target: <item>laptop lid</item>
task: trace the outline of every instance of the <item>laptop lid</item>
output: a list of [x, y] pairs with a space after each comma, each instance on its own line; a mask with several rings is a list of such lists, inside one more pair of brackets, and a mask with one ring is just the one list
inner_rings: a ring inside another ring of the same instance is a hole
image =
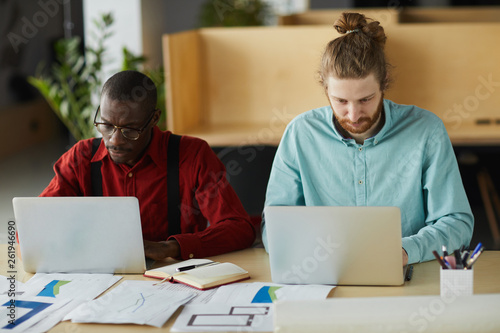
[[134, 197], [17, 197], [12, 200], [19, 239], [20, 249], [24, 270], [31, 273], [39, 272], [52, 273], [56, 272], [75, 273], [143, 273], [145, 269], [145, 261], [138, 199]]
[[402, 242], [400, 209], [396, 207], [357, 207], [269, 206], [264, 209], [272, 281], [276, 283], [305, 284], [362, 285], [400, 285], [404, 283], [404, 272], [402, 264]]

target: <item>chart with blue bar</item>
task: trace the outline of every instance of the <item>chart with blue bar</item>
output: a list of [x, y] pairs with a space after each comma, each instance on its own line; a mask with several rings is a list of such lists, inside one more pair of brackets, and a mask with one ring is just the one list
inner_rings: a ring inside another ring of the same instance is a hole
[[55, 298], [58, 294], [59, 296], [60, 287], [71, 282], [72, 281], [57, 280], [53, 280], [45, 286], [45, 287], [37, 296], [51, 297]]
[[272, 303], [272, 302], [277, 300], [278, 298], [275, 293], [277, 289], [283, 288], [279, 286], [265, 286], [261, 288], [260, 288], [253, 298], [251, 303]]

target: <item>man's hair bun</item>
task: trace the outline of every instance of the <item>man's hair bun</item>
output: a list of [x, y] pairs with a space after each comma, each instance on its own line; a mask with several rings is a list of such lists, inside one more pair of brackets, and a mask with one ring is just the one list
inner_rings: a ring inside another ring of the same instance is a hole
[[339, 34], [344, 34], [348, 35], [352, 33], [364, 34], [374, 40], [378, 43], [383, 47], [385, 44], [386, 39], [387, 39], [383, 28], [378, 21], [373, 20], [365, 17], [365, 15], [358, 13], [353, 13], [345, 12], [334, 22], [334, 27]]
[[319, 71], [319, 81], [325, 88], [328, 77], [333, 76], [341, 79], [348, 78], [363, 78], [373, 73], [378, 81], [382, 91], [387, 89], [390, 81], [389, 72], [390, 64], [387, 62], [384, 50], [386, 39], [387, 39], [383, 28], [378, 21], [367, 18], [363, 14], [357, 13], [344, 12], [334, 23], [334, 27], [341, 35], [328, 43], [323, 54]]

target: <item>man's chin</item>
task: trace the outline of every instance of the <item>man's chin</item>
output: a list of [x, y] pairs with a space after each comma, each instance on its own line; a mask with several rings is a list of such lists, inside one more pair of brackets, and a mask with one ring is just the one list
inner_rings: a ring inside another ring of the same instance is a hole
[[127, 162], [128, 161], [127, 154], [123, 153], [116, 153], [110, 152], [109, 155], [114, 163], [121, 164], [123, 164]]
[[356, 135], [362, 134], [366, 132], [371, 128], [365, 124], [356, 127], [346, 124], [341, 124], [342, 127], [349, 133], [354, 134], [358, 134]]

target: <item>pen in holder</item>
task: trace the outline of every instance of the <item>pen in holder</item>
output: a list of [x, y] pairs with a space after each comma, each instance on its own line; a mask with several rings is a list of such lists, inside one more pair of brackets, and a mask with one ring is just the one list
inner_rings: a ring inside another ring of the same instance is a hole
[[443, 256], [440, 256], [437, 251], [433, 251], [433, 254], [441, 267], [440, 274], [440, 293], [441, 297], [445, 297], [468, 296], [473, 295], [473, 279], [474, 273], [473, 266], [481, 254], [484, 250], [482, 243], [479, 243], [473, 251], [465, 251], [463, 249], [453, 251], [452, 255], [447, 256], [446, 246], [442, 246]]
[[446, 269], [440, 268], [440, 293], [441, 297], [446, 298], [454, 298], [457, 296], [468, 296], [473, 295], [473, 277], [474, 269]]

